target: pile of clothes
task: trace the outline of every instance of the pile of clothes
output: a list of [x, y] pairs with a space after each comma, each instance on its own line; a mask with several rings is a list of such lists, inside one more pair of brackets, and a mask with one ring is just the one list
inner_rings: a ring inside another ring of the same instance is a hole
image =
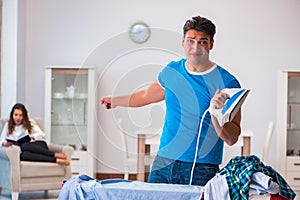
[[221, 199], [228, 200], [232, 199], [245, 200], [249, 199], [251, 197], [259, 195], [270, 194], [270, 199], [276, 199], [287, 200], [294, 199], [296, 195], [281, 175], [275, 171], [272, 167], [264, 165], [256, 155], [252, 155], [250, 156], [237, 156], [231, 159], [225, 167], [221, 169], [219, 173], [206, 184], [204, 188], [205, 199]]

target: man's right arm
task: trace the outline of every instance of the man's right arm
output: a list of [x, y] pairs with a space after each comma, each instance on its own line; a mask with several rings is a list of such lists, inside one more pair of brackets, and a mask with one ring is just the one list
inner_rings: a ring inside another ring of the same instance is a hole
[[124, 96], [120, 96], [110, 97], [112, 96], [105, 97], [101, 99], [101, 103], [108, 109], [118, 107], [116, 106], [131, 107], [139, 107], [158, 102], [164, 100], [165, 96], [165, 90], [156, 82], [152, 84], [147, 88], [143, 90], [138, 91], [132, 94]]

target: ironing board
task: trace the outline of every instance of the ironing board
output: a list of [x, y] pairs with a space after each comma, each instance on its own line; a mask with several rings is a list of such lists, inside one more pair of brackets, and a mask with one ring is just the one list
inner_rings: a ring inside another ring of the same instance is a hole
[[[60, 200], [78, 199], [91, 200], [91, 199], [104, 200], [166, 200], [170, 199], [175, 200], [201, 200], [202, 194], [204, 190], [203, 186], [188, 185], [152, 183], [148, 183], [137, 181], [132, 181], [121, 179], [108, 179], [100, 181], [101, 180], [93, 179], [86, 175], [80, 175], [72, 178], [65, 182], [58, 198]], [[251, 199], [256, 200], [264, 200], [271, 198], [267, 195], [258, 195], [256, 196], [252, 196]]]
[[158, 184], [148, 183], [137, 181], [132, 181], [121, 179], [108, 179], [100, 181], [89, 177], [85, 175], [81, 175], [72, 178], [65, 183], [61, 191], [58, 200], [76, 199], [80, 199], [89, 200], [93, 199], [102, 200], [153, 200], [164, 200], [168, 199], [177, 200], [201, 200], [202, 191], [203, 187], [199, 186], [182, 185], [168, 184]]

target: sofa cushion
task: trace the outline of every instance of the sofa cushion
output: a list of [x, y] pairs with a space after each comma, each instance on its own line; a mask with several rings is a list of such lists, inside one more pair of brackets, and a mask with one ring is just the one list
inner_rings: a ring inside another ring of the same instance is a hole
[[56, 163], [44, 162], [35, 162], [25, 161], [21, 161], [21, 169], [20, 167], [21, 172], [21, 174], [20, 172], [22, 178], [37, 177], [60, 176], [64, 176], [65, 174], [65, 169], [63, 165], [60, 165]]

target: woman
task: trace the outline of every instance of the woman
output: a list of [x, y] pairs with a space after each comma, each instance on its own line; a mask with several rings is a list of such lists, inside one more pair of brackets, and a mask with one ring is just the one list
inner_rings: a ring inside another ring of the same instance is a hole
[[34, 120], [29, 120], [28, 114], [27, 110], [23, 104], [18, 103], [13, 106], [11, 111], [9, 120], [5, 125], [2, 132], [1, 136], [0, 145], [6, 147], [14, 145], [15, 143], [6, 140], [6, 136], [17, 139], [21, 134], [29, 135], [31, 141], [22, 143], [19, 145], [21, 149], [20, 160], [25, 161], [53, 162], [64, 165], [69, 165], [70, 163], [67, 159], [66, 153], [60, 153], [49, 151], [47, 144], [45, 141], [45, 136], [44, 132], [40, 129]]

